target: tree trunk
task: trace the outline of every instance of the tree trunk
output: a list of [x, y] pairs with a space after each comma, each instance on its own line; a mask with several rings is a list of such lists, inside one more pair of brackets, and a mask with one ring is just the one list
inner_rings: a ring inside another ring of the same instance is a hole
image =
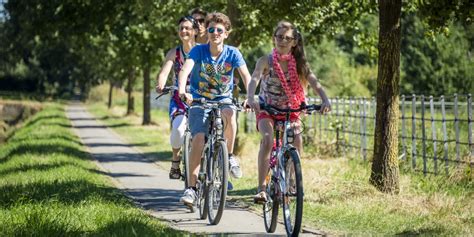
[[112, 105], [112, 98], [114, 85], [112, 81], [110, 81], [109, 92], [108, 97], [108, 101], [107, 105], [108, 109], [110, 109]]
[[126, 88], [127, 94], [127, 110], [126, 115], [130, 115], [130, 114], [134, 113], [134, 103], [133, 88], [135, 81], [135, 72], [134, 68], [130, 68], [127, 83], [127, 90]]
[[150, 65], [148, 64], [144, 67], [143, 74], [144, 81], [143, 88], [143, 120], [142, 124], [144, 125], [148, 125], [151, 123], [150, 108]]
[[242, 35], [234, 32], [238, 32], [238, 29], [242, 27], [241, 14], [241, 12], [236, 1], [234, 0], [230, 0], [228, 1], [227, 2], [227, 14], [232, 24], [233, 31], [234, 33], [231, 33], [228, 38], [227, 43], [235, 47], [239, 47], [242, 40]]
[[399, 90], [400, 72], [400, 43], [401, 37], [400, 30], [401, 0], [385, 0], [379, 2], [379, 59], [378, 63], [377, 96], [376, 121], [374, 143], [374, 153], [370, 183], [382, 192], [391, 193], [399, 193], [398, 145]]

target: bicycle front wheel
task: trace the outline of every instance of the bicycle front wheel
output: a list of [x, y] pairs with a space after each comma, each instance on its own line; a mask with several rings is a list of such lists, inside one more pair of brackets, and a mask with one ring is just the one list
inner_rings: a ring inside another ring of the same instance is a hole
[[190, 168], [189, 167], [189, 161], [191, 146], [191, 133], [188, 131], [186, 131], [184, 135], [184, 139], [183, 144], [182, 153], [183, 171], [182, 178], [184, 182], [184, 187], [185, 189], [189, 187], [189, 182], [190, 178], [189, 173]]
[[203, 220], [207, 217], [208, 213], [208, 200], [207, 196], [208, 190], [207, 179], [205, 171], [207, 170], [207, 163], [206, 161], [211, 158], [209, 158], [209, 150], [208, 150], [204, 152], [205, 158], [201, 159], [201, 163], [197, 184], [197, 204], [199, 211], [199, 218]]
[[301, 229], [302, 216], [303, 212], [303, 184], [301, 167], [299, 155], [296, 150], [288, 150], [284, 155], [285, 161], [284, 165], [285, 171], [285, 179], [281, 181], [285, 183], [283, 186], [286, 189], [282, 190], [283, 200], [283, 214], [285, 226], [286, 231], [288, 236], [298, 236]]
[[279, 201], [278, 195], [275, 184], [274, 180], [272, 180], [273, 176], [273, 171], [274, 170], [270, 169], [267, 175], [267, 186], [265, 191], [267, 196], [267, 201], [264, 203], [263, 208], [263, 213], [265, 228], [267, 233], [272, 233], [275, 231], [277, 224], [278, 215]]
[[208, 173], [209, 177], [208, 190], [208, 194], [207, 198], [208, 202], [208, 213], [209, 223], [213, 225], [218, 224], [222, 216], [224, 210], [226, 199], [228, 184], [228, 153], [226, 143], [223, 141], [219, 141], [214, 145], [215, 149], [212, 156], [208, 161]]

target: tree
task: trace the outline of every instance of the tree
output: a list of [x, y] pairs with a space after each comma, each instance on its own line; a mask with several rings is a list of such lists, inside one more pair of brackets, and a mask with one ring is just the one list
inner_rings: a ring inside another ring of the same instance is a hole
[[374, 157], [372, 165], [372, 170], [370, 182], [380, 190], [384, 192], [399, 193], [398, 143], [398, 133], [399, 101], [398, 96], [399, 94], [400, 68], [401, 11], [402, 5], [401, 0], [387, 0], [385, 1], [379, 1], [379, 46], [377, 88], [377, 97], [376, 120], [374, 144]]

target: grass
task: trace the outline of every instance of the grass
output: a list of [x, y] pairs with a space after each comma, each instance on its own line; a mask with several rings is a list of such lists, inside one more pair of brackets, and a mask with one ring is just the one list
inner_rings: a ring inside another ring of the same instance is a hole
[[[305, 192], [304, 226], [334, 234], [379, 235], [455, 235], [470, 236], [474, 235], [474, 191], [472, 174], [461, 166], [447, 176], [441, 175], [437, 176], [429, 175], [425, 177], [421, 174], [401, 170], [400, 185], [401, 190], [399, 195], [389, 195], [378, 192], [368, 181], [370, 173], [370, 163], [339, 156], [329, 148], [314, 149], [307, 146], [302, 160]], [[123, 92], [116, 91], [116, 100], [123, 102], [109, 110], [105, 108], [105, 101], [96, 101], [87, 107], [106, 124], [112, 126], [123, 137], [141, 150], [165, 169], [169, 169], [171, 153], [169, 142], [169, 120], [166, 112], [153, 110], [151, 115], [155, 125], [141, 126], [140, 110], [134, 115], [126, 117], [123, 99]], [[248, 206], [257, 213], [261, 213], [261, 207], [252, 204], [252, 195], [256, 192], [257, 180], [256, 176], [259, 135], [240, 133], [239, 138], [239, 154], [244, 175], [242, 179], [232, 181], [235, 189], [229, 192], [230, 199], [239, 203], [243, 206]], [[105, 95], [104, 88], [94, 89]], [[313, 153], [317, 150], [326, 152], [322, 154]], [[141, 105], [137, 104], [137, 109], [141, 110]]]
[[0, 235], [5, 236], [158, 236], [168, 235], [179, 236], [186, 234], [172, 229], [138, 208], [117, 189], [112, 185], [108, 177], [91, 162], [89, 155], [85, 152], [79, 140], [70, 130], [71, 126], [69, 121], [66, 117], [62, 105], [58, 104], [47, 104], [42, 111], [29, 119], [0, 149]]

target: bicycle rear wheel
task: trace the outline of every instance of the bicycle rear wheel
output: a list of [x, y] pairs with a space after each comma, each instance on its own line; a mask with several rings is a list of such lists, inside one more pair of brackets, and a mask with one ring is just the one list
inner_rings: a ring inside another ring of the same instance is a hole
[[225, 206], [228, 184], [228, 153], [226, 143], [223, 141], [217, 141], [214, 147], [215, 148], [212, 158], [208, 160], [208, 173], [209, 177], [208, 180], [210, 181], [208, 185], [208, 216], [210, 224], [214, 225], [218, 224], [222, 216]]
[[191, 146], [191, 133], [188, 131], [186, 131], [184, 135], [184, 138], [182, 150], [182, 154], [183, 170], [182, 178], [184, 182], [184, 187], [185, 189], [189, 187], [189, 183], [188, 183], [190, 178], [189, 173], [190, 168], [189, 167], [189, 161]]
[[303, 185], [302, 174], [299, 155], [296, 150], [289, 150], [284, 154], [285, 160], [284, 166], [285, 170], [285, 180], [282, 180], [284, 183], [285, 190], [282, 190], [283, 200], [283, 214], [285, 226], [286, 231], [288, 236], [298, 236], [301, 229], [302, 216], [303, 212]]
[[279, 200], [276, 192], [275, 185], [274, 181], [272, 179], [273, 175], [273, 171], [271, 168], [267, 176], [267, 189], [266, 187], [267, 202], [264, 203], [263, 208], [263, 213], [265, 228], [267, 233], [272, 233], [276, 230], [278, 216]]

